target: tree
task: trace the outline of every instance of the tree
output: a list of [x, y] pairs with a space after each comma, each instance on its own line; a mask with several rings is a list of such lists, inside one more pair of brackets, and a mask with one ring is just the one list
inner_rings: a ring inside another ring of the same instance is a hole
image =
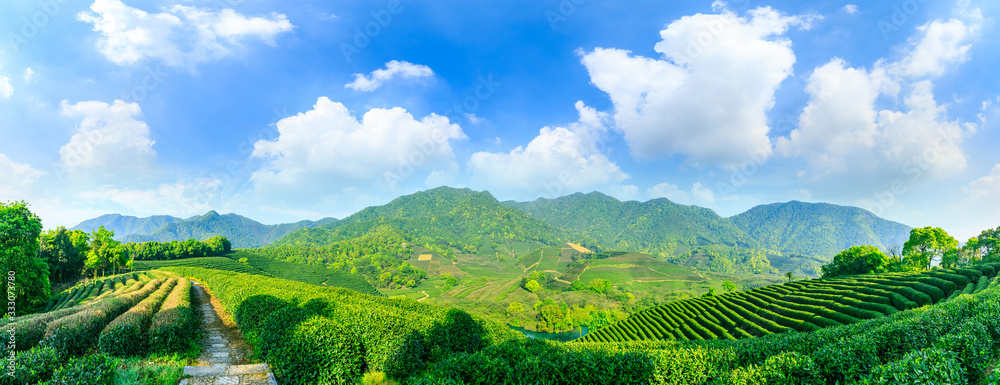
[[527, 281], [525, 285], [525, 289], [529, 291], [534, 293], [539, 291], [541, 288], [541, 286], [536, 280], [532, 279]]
[[702, 297], [714, 297], [716, 294], [716, 289], [714, 288], [709, 288], [709, 291], [703, 294]]
[[[42, 229], [41, 219], [29, 210], [26, 202], [12, 202], [8, 204], [0, 203], [0, 272], [4, 277], [3, 284], [8, 302], [5, 313], [17, 315], [28, 314], [44, 306], [48, 301], [51, 294], [48, 263], [38, 257], [39, 241]], [[14, 302], [14, 306], [9, 306], [10, 302]]]
[[518, 302], [514, 301], [515, 302], [511, 302], [506, 310], [507, 314], [511, 316], [516, 316], [521, 314], [524, 312], [524, 308], [522, 304]]
[[867, 245], [862, 246], [854, 246], [837, 254], [831, 263], [821, 266], [823, 277], [832, 277], [846, 275], [850, 275], [885, 272], [893, 261], [876, 247]]
[[50, 282], [61, 282], [77, 278], [83, 271], [88, 249], [88, 234], [80, 230], [69, 231], [64, 227], [59, 227], [55, 230], [42, 233], [39, 253], [39, 257], [47, 262], [50, 270]]
[[610, 280], [596, 278], [591, 280], [589, 286], [590, 290], [596, 293], [600, 294], [604, 294], [610, 292]]
[[790, 271], [786, 273], [785, 276], [788, 280], [789, 283], [793, 281], [794, 277], [793, 272]]
[[909, 239], [903, 246], [903, 254], [908, 257], [915, 255], [920, 255], [919, 259], [914, 258], [913, 260], [927, 262], [922, 268], [929, 269], [937, 262], [943, 263], [945, 254], [952, 250], [957, 248], [958, 243], [956, 239], [939, 227], [935, 228], [929, 226], [922, 228], [915, 228], [911, 230]]
[[109, 268], [116, 270], [127, 265], [129, 260], [129, 255], [126, 248], [122, 246], [119, 242], [113, 239], [114, 232], [101, 226], [91, 233], [91, 244], [86, 256], [85, 268], [92, 272], [92, 276], [97, 276], [99, 271], [101, 276], [104, 276]]
[[722, 285], [723, 290], [727, 292], [728, 293], [734, 292], [737, 288], [737, 287], [733, 282], [729, 280], [725, 280]]

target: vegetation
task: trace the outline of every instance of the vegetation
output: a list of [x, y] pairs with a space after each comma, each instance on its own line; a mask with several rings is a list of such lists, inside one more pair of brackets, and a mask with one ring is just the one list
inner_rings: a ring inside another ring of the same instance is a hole
[[320, 266], [289, 262], [273, 259], [245, 251], [237, 251], [227, 255], [231, 260], [245, 261], [246, 266], [258, 269], [270, 276], [321, 286], [344, 288], [354, 290], [360, 293], [378, 296], [382, 295], [374, 286], [358, 275]]
[[822, 267], [823, 277], [831, 277], [875, 273], [882, 273], [890, 270], [893, 261], [889, 257], [876, 247], [866, 245], [864, 246], [854, 246], [837, 254], [831, 263]]
[[219, 215], [216, 211], [210, 211], [204, 215], [166, 223], [150, 232], [133, 233], [122, 237], [123, 241], [135, 243], [139, 243], [152, 241], [163, 242], [179, 241], [189, 239], [205, 239], [216, 236], [222, 236], [229, 240], [234, 248], [248, 248], [265, 246], [294, 231], [303, 228], [309, 228], [336, 222], [334, 218], [327, 218], [317, 221], [302, 221], [288, 224], [270, 225], [264, 225], [251, 219], [234, 214]]
[[25, 202], [4, 203], [0, 202], [0, 271], [4, 276], [3, 283], [7, 300], [5, 315], [12, 316], [27, 314], [44, 308], [50, 297], [49, 267], [45, 260], [37, 256], [39, 248], [39, 240], [42, 230], [41, 219], [29, 210]]
[[642, 311], [612, 325], [582, 337], [579, 342], [613, 342], [655, 340], [692, 340], [739, 339], [793, 331], [808, 332], [827, 327], [856, 323], [862, 320], [884, 317], [906, 310], [947, 300], [955, 293], [969, 286], [985, 288], [996, 273], [1000, 263], [980, 266], [976, 269], [954, 269], [917, 273], [890, 273], [874, 275], [861, 275], [830, 279], [799, 281], [740, 292], [672, 302]]

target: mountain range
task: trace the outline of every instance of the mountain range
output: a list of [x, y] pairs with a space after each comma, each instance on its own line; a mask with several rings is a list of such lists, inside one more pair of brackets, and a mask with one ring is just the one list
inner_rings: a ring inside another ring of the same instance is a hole
[[106, 215], [82, 222], [73, 228], [89, 232], [103, 225], [106, 228], [115, 232], [115, 238], [124, 242], [144, 242], [149, 241], [168, 242], [174, 240], [182, 241], [191, 238], [202, 240], [217, 235], [223, 236], [230, 240], [234, 248], [249, 248], [265, 246], [298, 229], [319, 226], [338, 221], [334, 218], [326, 218], [315, 221], [306, 220], [293, 223], [273, 225], [265, 225], [248, 218], [234, 214], [221, 215], [214, 211], [210, 211], [206, 214], [185, 219], [169, 216], [154, 216], [142, 218], [115, 214]]
[[904, 243], [909, 236], [909, 226], [881, 218], [861, 208], [823, 203], [790, 202], [761, 205], [727, 219], [707, 208], [678, 204], [663, 198], [643, 202], [619, 200], [598, 192], [574, 194], [553, 199], [541, 198], [531, 202], [499, 201], [486, 191], [440, 187], [399, 197], [385, 205], [368, 207], [342, 220], [329, 218], [278, 225], [266, 225], [235, 214], [220, 215], [214, 211], [187, 219], [164, 216], [140, 218], [112, 214], [86, 221], [74, 228], [88, 231], [102, 224], [116, 232], [116, 237], [124, 241], [167, 241], [223, 235], [230, 239], [235, 247], [246, 248], [266, 246], [307, 246], [318, 247], [356, 238], [388, 226], [411, 241], [443, 251], [452, 247], [465, 252], [474, 253], [492, 245], [514, 242], [532, 242], [555, 245], [570, 241], [600, 249], [636, 251], [662, 257], [675, 256], [708, 246], [766, 250], [770, 253], [803, 255], [828, 260], [838, 252], [851, 246], [867, 244], [883, 248]]

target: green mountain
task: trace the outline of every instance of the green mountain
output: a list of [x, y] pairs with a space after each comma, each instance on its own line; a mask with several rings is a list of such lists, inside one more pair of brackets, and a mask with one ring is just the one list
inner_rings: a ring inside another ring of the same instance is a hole
[[74, 230], [81, 230], [87, 232], [91, 232], [102, 226], [110, 230], [114, 231], [115, 235], [119, 238], [134, 234], [145, 234], [150, 233], [167, 224], [183, 221], [183, 219], [164, 215], [141, 218], [133, 216], [125, 216], [118, 214], [107, 214], [96, 218], [84, 221], [71, 229]]
[[[204, 215], [183, 219], [165, 216], [145, 218], [127, 217], [115, 214], [107, 215], [83, 222], [75, 228], [86, 230], [102, 225], [115, 231], [115, 238], [125, 242], [144, 242], [148, 241], [167, 242], [175, 240], [181, 241], [192, 238], [201, 240], [218, 235], [228, 238], [234, 248], [248, 248], [265, 246], [289, 233], [299, 229], [323, 225], [335, 222], [335, 218], [327, 218], [316, 221], [302, 221], [288, 224], [266, 225], [236, 214], [221, 215], [214, 211], [210, 211]], [[155, 223], [162, 223], [151, 230], [150, 229]]]
[[901, 246], [908, 238], [911, 227], [881, 218], [870, 212], [861, 208], [823, 203], [807, 203], [795, 201], [784, 203], [777, 203], [757, 206], [743, 213], [729, 218], [733, 223], [755, 239], [765, 248], [779, 251], [783, 253], [825, 257], [830, 258], [843, 250], [855, 245], [872, 245], [884, 249], [896, 245]]
[[642, 252], [663, 257], [687, 252], [701, 246], [714, 245], [749, 248], [758, 248], [758, 243], [730, 221], [707, 208], [677, 204], [662, 198], [643, 202], [631, 201], [623, 202], [599, 192], [593, 192], [588, 194], [579, 193], [554, 199], [541, 198], [531, 202], [503, 202], [508, 206], [519, 210], [550, 225], [589, 236], [607, 249]]
[[447, 255], [452, 247], [471, 254], [492, 243], [535, 242], [552, 245], [571, 240], [588, 245], [588, 240], [572, 236], [569, 232], [545, 223], [500, 203], [488, 191], [476, 192], [469, 189], [458, 189], [447, 187], [441, 187], [400, 197], [385, 205], [369, 207], [340, 221], [315, 228], [298, 230], [275, 242], [272, 246], [308, 246], [319, 247], [360, 237], [386, 225], [410, 241]]

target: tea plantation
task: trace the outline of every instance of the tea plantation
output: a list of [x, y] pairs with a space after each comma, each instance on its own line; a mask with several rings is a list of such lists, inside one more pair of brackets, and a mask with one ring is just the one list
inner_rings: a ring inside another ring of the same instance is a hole
[[896, 273], [801, 281], [716, 296], [676, 301], [645, 310], [614, 324], [582, 337], [580, 342], [614, 342], [652, 340], [689, 340], [738, 339], [792, 331], [808, 332], [827, 327], [858, 323], [859, 321], [887, 316], [902, 311], [953, 299], [962, 294], [971, 294], [985, 290], [996, 275], [999, 264], [986, 264], [973, 268], [935, 270], [919, 273]]
[[[987, 384], [999, 377], [988, 372], [1000, 345], [1000, 288], [994, 278], [997, 266], [989, 265], [970, 270], [939, 270], [923, 275], [884, 275], [800, 282], [776, 287], [757, 296], [724, 295], [729, 303], [757, 304], [761, 310], [782, 301], [791, 305], [794, 296], [825, 295], [840, 298], [815, 297], [815, 309], [836, 309], [843, 317], [827, 312], [819, 315], [840, 324], [820, 328], [815, 319], [808, 320], [819, 330], [801, 333], [793, 324], [768, 323], [762, 337], [689, 341], [653, 340], [602, 342], [585, 339], [564, 343], [526, 338], [501, 324], [459, 311], [403, 299], [370, 296], [351, 291], [268, 278], [249, 279], [246, 275], [189, 267], [166, 269], [205, 283], [233, 315], [256, 353], [271, 365], [281, 384], [357, 383], [364, 374], [384, 375], [402, 383], [466, 384], [599, 384], [739, 384], [912, 383]], [[702, 309], [719, 321], [719, 328], [736, 337], [722, 326], [724, 321], [703, 302], [689, 301], [691, 309]], [[702, 337], [691, 326], [678, 333], [687, 337]], [[853, 316], [834, 304], [844, 303], [858, 310]]]
[[181, 266], [200, 267], [218, 270], [268, 276], [273, 275], [254, 267], [240, 263], [232, 259], [224, 257], [201, 257], [197, 258], [188, 258], [172, 260], [142, 261], [138, 260], [134, 262], [134, 270], [141, 271], [151, 270], [174, 266]]
[[123, 357], [145, 356], [153, 352], [169, 354], [181, 352], [196, 343], [197, 333], [193, 332], [196, 319], [190, 300], [191, 283], [188, 279], [162, 272], [122, 274], [93, 282], [68, 291], [49, 304], [52, 311], [4, 319], [0, 338], [14, 343], [0, 345], [0, 353], [5, 357], [13, 357], [12, 370], [0, 372], [0, 384], [36, 384], [51, 380], [54, 384], [87, 383], [107, 383], [115, 370], [108, 356]]

